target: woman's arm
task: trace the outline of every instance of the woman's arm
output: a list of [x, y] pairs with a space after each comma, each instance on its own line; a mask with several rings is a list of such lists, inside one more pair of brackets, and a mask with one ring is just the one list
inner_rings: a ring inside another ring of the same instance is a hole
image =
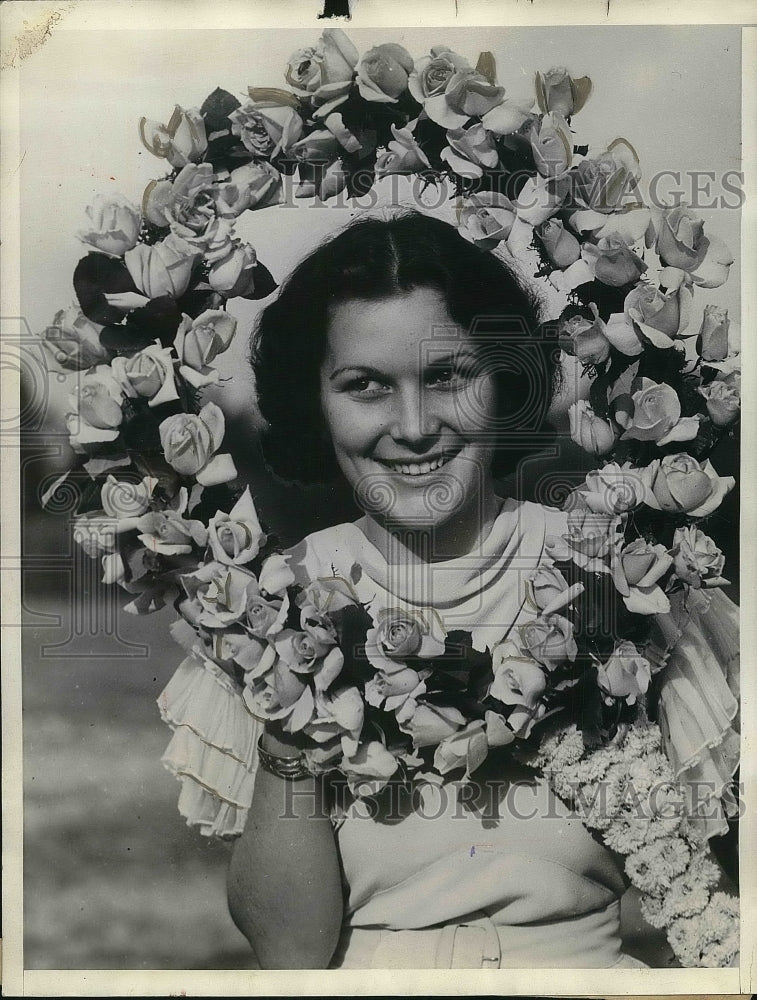
[[[263, 969], [326, 968], [336, 947], [342, 923], [343, 907], [337, 850], [330, 819], [324, 806], [321, 780], [313, 776], [290, 783], [261, 767], [257, 773], [254, 795], [246, 828], [234, 847], [228, 879], [228, 904], [233, 921], [249, 941]], [[262, 746], [271, 754], [293, 756], [298, 747], [266, 732]]]

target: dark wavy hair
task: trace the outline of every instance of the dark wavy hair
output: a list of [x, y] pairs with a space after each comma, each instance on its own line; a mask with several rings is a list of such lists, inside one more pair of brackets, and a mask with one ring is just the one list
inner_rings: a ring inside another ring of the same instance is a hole
[[261, 443], [266, 464], [279, 477], [292, 483], [309, 484], [333, 482], [340, 474], [322, 412], [319, 374], [326, 347], [331, 307], [351, 299], [379, 300], [419, 288], [439, 290], [455, 323], [480, 343], [482, 355], [491, 359], [498, 387], [498, 445], [492, 464], [496, 477], [512, 472], [519, 459], [538, 450], [551, 435], [545, 431], [545, 418], [557, 384], [557, 342], [539, 322], [539, 301], [533, 289], [526, 286], [502, 258], [463, 239], [453, 225], [409, 209], [386, 219], [366, 217], [355, 221], [322, 244], [296, 266], [279, 291], [277, 298], [262, 311], [252, 338], [251, 356], [260, 411], [269, 425]]

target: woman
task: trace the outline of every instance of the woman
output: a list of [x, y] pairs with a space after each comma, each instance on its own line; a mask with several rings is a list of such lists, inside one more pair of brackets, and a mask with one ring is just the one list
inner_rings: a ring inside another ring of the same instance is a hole
[[[335, 573], [354, 580], [360, 601], [412, 609], [434, 607], [447, 630], [468, 628], [478, 650], [492, 645], [533, 614], [525, 599], [524, 580], [543, 559], [545, 537], [563, 530], [562, 512], [498, 496], [494, 481], [540, 447], [556, 377], [555, 347], [538, 332], [537, 304], [500, 259], [464, 241], [451, 226], [414, 212], [385, 221], [366, 219], [352, 225], [301, 263], [261, 319], [253, 353], [261, 411], [271, 425], [265, 449], [271, 468], [284, 478], [308, 482], [343, 475], [365, 513], [358, 521], [314, 533], [292, 550], [292, 567], [300, 582]], [[235, 846], [229, 880], [230, 911], [264, 967], [602, 967], [639, 964], [620, 950], [619, 900], [625, 888], [620, 866], [540, 780], [525, 781], [506, 756], [493, 755], [462, 797], [454, 783], [430, 786], [390, 807], [348, 802], [338, 814], [325, 782], [302, 774], [299, 744], [289, 735], [269, 725], [261, 741], [261, 761], [247, 827]]]

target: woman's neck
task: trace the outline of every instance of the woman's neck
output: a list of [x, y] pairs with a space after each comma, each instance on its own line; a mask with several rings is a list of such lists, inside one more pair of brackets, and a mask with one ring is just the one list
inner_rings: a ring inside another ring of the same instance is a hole
[[468, 507], [455, 512], [443, 523], [426, 529], [415, 526], [407, 527], [365, 514], [356, 524], [389, 564], [424, 563], [453, 559], [467, 554], [488, 536], [501, 509], [503, 500], [491, 490], [487, 491], [473, 511]]

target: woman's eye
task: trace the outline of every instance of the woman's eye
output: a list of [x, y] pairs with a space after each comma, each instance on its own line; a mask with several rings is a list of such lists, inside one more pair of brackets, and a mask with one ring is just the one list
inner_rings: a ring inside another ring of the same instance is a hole
[[353, 379], [347, 386], [349, 392], [357, 396], [365, 396], [369, 397], [382, 394], [387, 391], [388, 387], [376, 379], [365, 377]]
[[457, 387], [465, 381], [466, 377], [465, 373], [451, 366], [444, 366], [432, 370], [427, 374], [426, 383], [429, 387], [444, 389]]

